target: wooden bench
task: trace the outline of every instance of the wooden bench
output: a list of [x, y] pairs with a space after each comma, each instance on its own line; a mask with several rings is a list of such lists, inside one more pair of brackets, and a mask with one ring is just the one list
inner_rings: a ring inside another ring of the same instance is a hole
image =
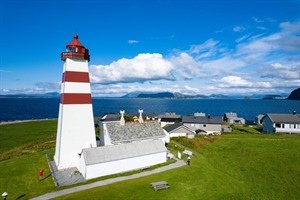
[[170, 187], [168, 183], [165, 181], [161, 181], [157, 182], [154, 182], [150, 184], [154, 189], [156, 191], [162, 189], [168, 189]]

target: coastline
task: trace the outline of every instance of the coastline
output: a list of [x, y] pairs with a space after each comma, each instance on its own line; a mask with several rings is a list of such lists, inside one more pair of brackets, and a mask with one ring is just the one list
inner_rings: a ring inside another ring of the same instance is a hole
[[2, 121], [0, 122], [0, 126], [3, 125], [11, 124], [22, 123], [36, 121], [42, 121], [51, 120], [55, 120], [55, 118], [47, 118], [43, 119], [38, 119], [26, 120], [22, 120], [8, 121]]

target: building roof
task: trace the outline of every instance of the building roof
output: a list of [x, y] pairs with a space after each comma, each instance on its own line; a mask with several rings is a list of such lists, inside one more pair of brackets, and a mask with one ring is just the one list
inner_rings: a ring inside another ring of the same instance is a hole
[[180, 117], [178, 118], [171, 117], [171, 118], [166, 117], [162, 117], [160, 121], [163, 122], [177, 122], [181, 121], [181, 118]]
[[78, 38], [78, 36], [76, 33], [73, 38], [74, 38], [70, 43], [65, 46], [69, 47], [72, 46], [85, 47], [79, 42]]
[[273, 122], [274, 123], [293, 123], [300, 124], [300, 116], [296, 114], [267, 114], [269, 117]]
[[[119, 121], [121, 116], [119, 113], [108, 113], [103, 116], [101, 120], [106, 122], [115, 121]], [[139, 113], [128, 113], [130, 114], [126, 114], [125, 113], [124, 118], [125, 116], [133, 118], [134, 117], [139, 117]], [[143, 113], [142, 116], [144, 118], [148, 117], [150, 118], [154, 118], [158, 116], [155, 114], [149, 114]]]
[[184, 116], [182, 120], [183, 123], [187, 123], [200, 124], [223, 124], [223, 118], [220, 116]]
[[182, 116], [175, 114], [177, 113], [166, 113], [164, 114], [158, 115], [158, 118], [166, 118], [170, 119], [171, 118], [180, 119], [181, 117]]
[[237, 116], [238, 118], [237, 113], [229, 112], [231, 113], [225, 113], [225, 117], [230, 118], [237, 118]]
[[121, 124], [117, 122], [113, 123], [107, 123], [106, 126], [112, 143], [128, 142], [129, 141], [140, 140], [144, 139], [157, 138], [165, 137], [165, 134], [159, 123], [156, 121], [146, 121], [148, 122], [141, 123], [131, 122], [124, 125], [121, 125]]
[[171, 125], [164, 129], [168, 132], [170, 132], [182, 126], [182, 124], [180, 123], [175, 123]]
[[100, 147], [91, 148], [87, 148], [82, 150], [82, 156], [84, 156], [84, 158], [86, 165], [90, 165], [107, 162], [113, 161], [142, 156], [153, 154], [157, 153], [166, 152], [167, 150], [164, 144], [161, 140], [148, 140], [146, 141], [142, 141], [122, 144], [116, 145], [111, 145]]
[[183, 128], [187, 130], [187, 131], [194, 132], [191, 130], [186, 126], [185, 126], [181, 123], [175, 123], [171, 125], [166, 128], [165, 130], [170, 133], [171, 132], [177, 129], [182, 127]]

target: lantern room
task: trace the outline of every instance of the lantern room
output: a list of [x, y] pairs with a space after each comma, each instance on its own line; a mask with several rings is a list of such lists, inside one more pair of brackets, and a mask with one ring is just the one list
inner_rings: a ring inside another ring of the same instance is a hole
[[90, 59], [89, 50], [84, 47], [79, 41], [78, 39], [78, 35], [76, 33], [73, 38], [75, 38], [67, 45], [66, 46], [66, 52], [62, 52], [61, 55], [61, 60], [65, 61], [67, 59], [65, 58], [81, 59], [90, 61]]

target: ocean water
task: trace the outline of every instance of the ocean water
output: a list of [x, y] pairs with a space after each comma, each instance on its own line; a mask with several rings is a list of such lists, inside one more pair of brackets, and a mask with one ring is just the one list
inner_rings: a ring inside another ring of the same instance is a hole
[[[98, 117], [102, 116], [106, 113], [119, 113], [120, 110], [125, 110], [125, 113], [138, 113], [138, 109], [143, 109], [145, 113], [154, 113], [161, 114], [167, 112], [174, 112], [181, 115], [192, 114], [196, 112], [203, 112], [212, 116], [223, 116], [225, 112], [236, 112], [239, 116], [251, 121], [259, 114], [274, 113], [291, 113], [294, 111], [300, 113], [300, 101], [283, 100], [239, 99], [133, 99], [111, 98], [93, 98], [93, 104], [94, 116]], [[35, 119], [58, 118], [59, 98], [0, 98], [0, 121], [25, 120]]]

